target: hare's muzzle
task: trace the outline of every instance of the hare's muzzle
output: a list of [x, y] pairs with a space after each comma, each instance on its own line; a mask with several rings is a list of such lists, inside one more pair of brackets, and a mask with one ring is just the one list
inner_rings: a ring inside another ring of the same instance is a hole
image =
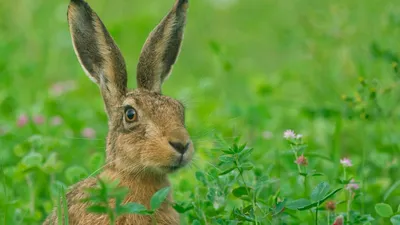
[[190, 142], [185, 143], [177, 142], [173, 142], [169, 141], [169, 144], [179, 153], [183, 155], [189, 148], [190, 144]]
[[174, 155], [172, 160], [171, 165], [167, 166], [167, 170], [171, 171], [171, 172], [183, 167], [189, 163], [192, 158], [194, 150], [193, 144], [186, 130], [182, 129], [178, 129], [173, 132], [170, 133], [168, 140], [169, 146]]

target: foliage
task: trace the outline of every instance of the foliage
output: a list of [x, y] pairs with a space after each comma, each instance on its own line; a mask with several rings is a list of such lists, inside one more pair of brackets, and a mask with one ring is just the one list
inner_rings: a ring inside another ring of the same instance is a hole
[[112, 181], [105, 181], [101, 179], [98, 179], [98, 187], [92, 188], [87, 189], [88, 197], [82, 201], [85, 202], [89, 202], [91, 205], [87, 209], [88, 212], [99, 214], [107, 214], [110, 220], [110, 224], [114, 225], [120, 215], [127, 214], [131, 214], [148, 215], [152, 216], [153, 222], [155, 219], [153, 216], [156, 210], [160, 208], [161, 205], [165, 200], [170, 190], [170, 187], [166, 187], [156, 192], [152, 197], [150, 203], [150, 209], [147, 209], [144, 205], [137, 203], [129, 203], [123, 204], [125, 197], [128, 192], [127, 188], [118, 186], [119, 182], [118, 180]]
[[[181, 100], [186, 106], [186, 124], [196, 149], [196, 156], [192, 165], [171, 175], [174, 202], [168, 202], [181, 214], [182, 224], [338, 224], [399, 224], [400, 186], [399, 162], [400, 142], [400, 59], [400, 6], [392, 1], [331, 0], [323, 1], [206, 0], [191, 1], [182, 52], [171, 76], [163, 87], [163, 93]], [[65, 195], [68, 187], [85, 178], [97, 176], [104, 166], [107, 119], [98, 89], [84, 74], [73, 52], [65, 15], [68, 1], [17, 0], [0, 2], [0, 224], [40, 224], [54, 208], [62, 216], [66, 209]], [[135, 67], [143, 42], [150, 31], [171, 6], [171, 1], [116, 1], [99, 0], [89, 2], [102, 18], [126, 57], [130, 86], [135, 84]], [[152, 214], [163, 200], [168, 189], [161, 190], [154, 198], [150, 209], [134, 203], [121, 204], [125, 191], [112, 182], [99, 181], [98, 187], [89, 191], [90, 210], [116, 219], [123, 213]], [[68, 217], [60, 217], [59, 224], [68, 224]], [[109, 207], [108, 201], [119, 201], [116, 208]]]

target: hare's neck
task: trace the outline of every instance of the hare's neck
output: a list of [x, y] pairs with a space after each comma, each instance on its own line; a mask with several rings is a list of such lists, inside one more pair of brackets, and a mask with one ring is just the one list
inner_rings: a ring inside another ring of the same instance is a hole
[[[124, 202], [134, 202], [142, 204], [149, 207], [150, 200], [154, 193], [161, 189], [165, 187], [170, 186], [170, 183], [166, 175], [157, 175], [151, 174], [139, 176], [134, 176], [130, 174], [122, 174], [116, 170], [110, 169], [106, 169], [101, 176], [105, 176], [114, 180], [117, 179], [120, 181], [120, 185], [129, 188], [129, 193]], [[170, 196], [168, 200], [172, 200]]]

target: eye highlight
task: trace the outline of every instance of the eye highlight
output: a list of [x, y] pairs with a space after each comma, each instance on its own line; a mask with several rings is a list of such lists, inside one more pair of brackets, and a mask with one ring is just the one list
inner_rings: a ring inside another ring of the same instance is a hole
[[125, 120], [128, 122], [135, 122], [137, 119], [137, 113], [135, 109], [129, 106], [130, 107], [125, 107]]

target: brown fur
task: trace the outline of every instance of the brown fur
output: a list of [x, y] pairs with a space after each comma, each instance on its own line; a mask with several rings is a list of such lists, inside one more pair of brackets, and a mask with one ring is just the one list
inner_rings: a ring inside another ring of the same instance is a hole
[[[187, 0], [177, 0], [173, 8], [150, 35], [143, 49], [138, 66], [138, 89], [131, 91], [127, 91], [127, 77], [125, 63], [120, 51], [98, 16], [84, 0], [71, 0], [68, 12], [68, 18], [74, 49], [85, 72], [93, 81], [99, 85], [105, 104], [105, 108], [109, 119], [106, 151], [107, 153], [106, 164], [100, 176], [120, 180], [120, 185], [129, 188], [129, 193], [124, 202], [134, 202], [149, 206], [151, 196], [160, 189], [170, 185], [167, 175], [190, 162], [194, 152], [194, 148], [184, 124], [184, 108], [181, 103], [170, 97], [161, 95], [161, 86], [176, 60], [181, 44], [186, 15]], [[89, 203], [79, 201], [86, 197], [85, 189], [96, 186], [96, 178], [88, 178], [73, 186], [67, 194], [69, 220], [72, 225], [104, 225], [109, 223], [107, 215], [92, 214], [85, 211]], [[155, 215], [158, 224], [179, 224], [179, 215], [165, 201]], [[122, 216], [117, 220], [117, 224], [138, 224], [151, 224], [151, 217], [130, 214]], [[129, 123], [125, 118], [125, 110], [127, 106], [135, 108], [137, 115], [137, 120]], [[54, 211], [43, 224], [57, 224], [57, 215]], [[183, 153], [178, 151], [176, 146], [188, 146]], [[170, 194], [167, 201], [173, 201]]]

